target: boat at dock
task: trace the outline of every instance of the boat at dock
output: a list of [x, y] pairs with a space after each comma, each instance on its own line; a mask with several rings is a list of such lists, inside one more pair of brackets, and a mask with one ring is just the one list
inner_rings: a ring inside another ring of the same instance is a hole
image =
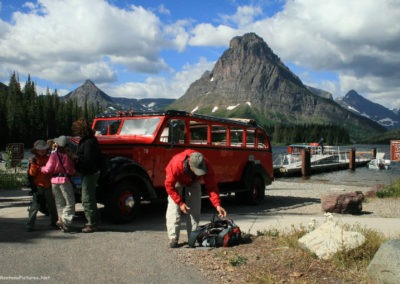
[[[274, 177], [289, 176], [297, 176], [302, 174], [303, 160], [304, 162], [303, 152], [305, 151], [309, 152], [309, 162], [311, 173], [315, 173], [338, 170], [344, 169], [348, 169], [352, 158], [351, 153], [353, 147], [349, 146], [332, 146], [328, 145], [324, 146], [317, 143], [312, 143], [308, 144], [292, 144], [287, 147], [287, 152], [279, 155], [277, 157], [274, 161]], [[363, 151], [358, 152], [354, 150], [354, 165], [357, 167], [364, 166], [370, 162], [374, 157], [373, 151]]]
[[376, 158], [367, 163], [367, 167], [368, 169], [377, 170], [387, 170], [391, 168], [391, 160], [385, 159], [385, 153], [377, 153]]

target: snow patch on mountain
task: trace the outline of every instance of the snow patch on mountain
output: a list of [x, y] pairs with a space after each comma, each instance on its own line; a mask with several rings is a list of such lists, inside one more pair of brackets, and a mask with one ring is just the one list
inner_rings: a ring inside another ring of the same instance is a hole
[[232, 110], [238, 107], [239, 106], [241, 105], [239, 104], [233, 106], [229, 106], [228, 105], [227, 110]]

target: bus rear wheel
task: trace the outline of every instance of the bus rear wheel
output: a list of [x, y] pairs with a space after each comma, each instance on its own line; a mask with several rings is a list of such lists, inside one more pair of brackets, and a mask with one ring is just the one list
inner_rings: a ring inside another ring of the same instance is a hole
[[264, 201], [265, 197], [265, 184], [263, 180], [259, 176], [255, 176], [252, 185], [250, 186], [249, 187], [247, 191], [239, 192], [235, 193], [236, 199], [238, 201], [244, 204], [251, 205], [258, 205], [262, 203]]

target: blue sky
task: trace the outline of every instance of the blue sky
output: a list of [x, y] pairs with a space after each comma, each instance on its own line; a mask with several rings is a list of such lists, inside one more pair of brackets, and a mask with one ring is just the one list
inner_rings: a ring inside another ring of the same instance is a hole
[[207, 0], [199, 1], [177, 0], [152, 1], [104, 0], [42, 0], [36, 1], [0, 0], [0, 81], [7, 84], [13, 71], [17, 72], [23, 85], [29, 73], [36, 84], [39, 93], [44, 93], [47, 88], [56, 89], [61, 96], [81, 85], [86, 79], [90, 79], [110, 96], [138, 98], [180, 98], [192, 82], [196, 80], [207, 70], [211, 70], [218, 59], [228, 47], [231, 39], [249, 32], [257, 33], [282, 60], [305, 84], [331, 92], [334, 97], [342, 96], [352, 89], [369, 99], [390, 108], [400, 107], [400, 23], [400, 0], [251, 0], [247, 1], [229, 0]]

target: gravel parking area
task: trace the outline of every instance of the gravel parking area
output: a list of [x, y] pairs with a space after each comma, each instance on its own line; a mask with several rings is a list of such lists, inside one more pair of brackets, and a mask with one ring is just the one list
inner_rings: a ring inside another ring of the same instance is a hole
[[[276, 207], [280, 214], [316, 214], [321, 215], [321, 203], [316, 201], [316, 199], [320, 199], [325, 194], [336, 192], [341, 193], [358, 191], [362, 191], [364, 194], [374, 188], [372, 187], [365, 187], [342, 185], [325, 184], [319, 183], [297, 182], [291, 182], [275, 181], [272, 185], [268, 186], [266, 194], [268, 203], [272, 203], [278, 205]], [[366, 198], [363, 203], [363, 216], [368, 217], [382, 217], [387, 218], [389, 217], [396, 218], [400, 217], [400, 199], [390, 198], [380, 199], [382, 198]], [[298, 199], [303, 198], [305, 202], [292, 205], [291, 206], [290, 197]], [[289, 204], [286, 207], [284, 203]]]

